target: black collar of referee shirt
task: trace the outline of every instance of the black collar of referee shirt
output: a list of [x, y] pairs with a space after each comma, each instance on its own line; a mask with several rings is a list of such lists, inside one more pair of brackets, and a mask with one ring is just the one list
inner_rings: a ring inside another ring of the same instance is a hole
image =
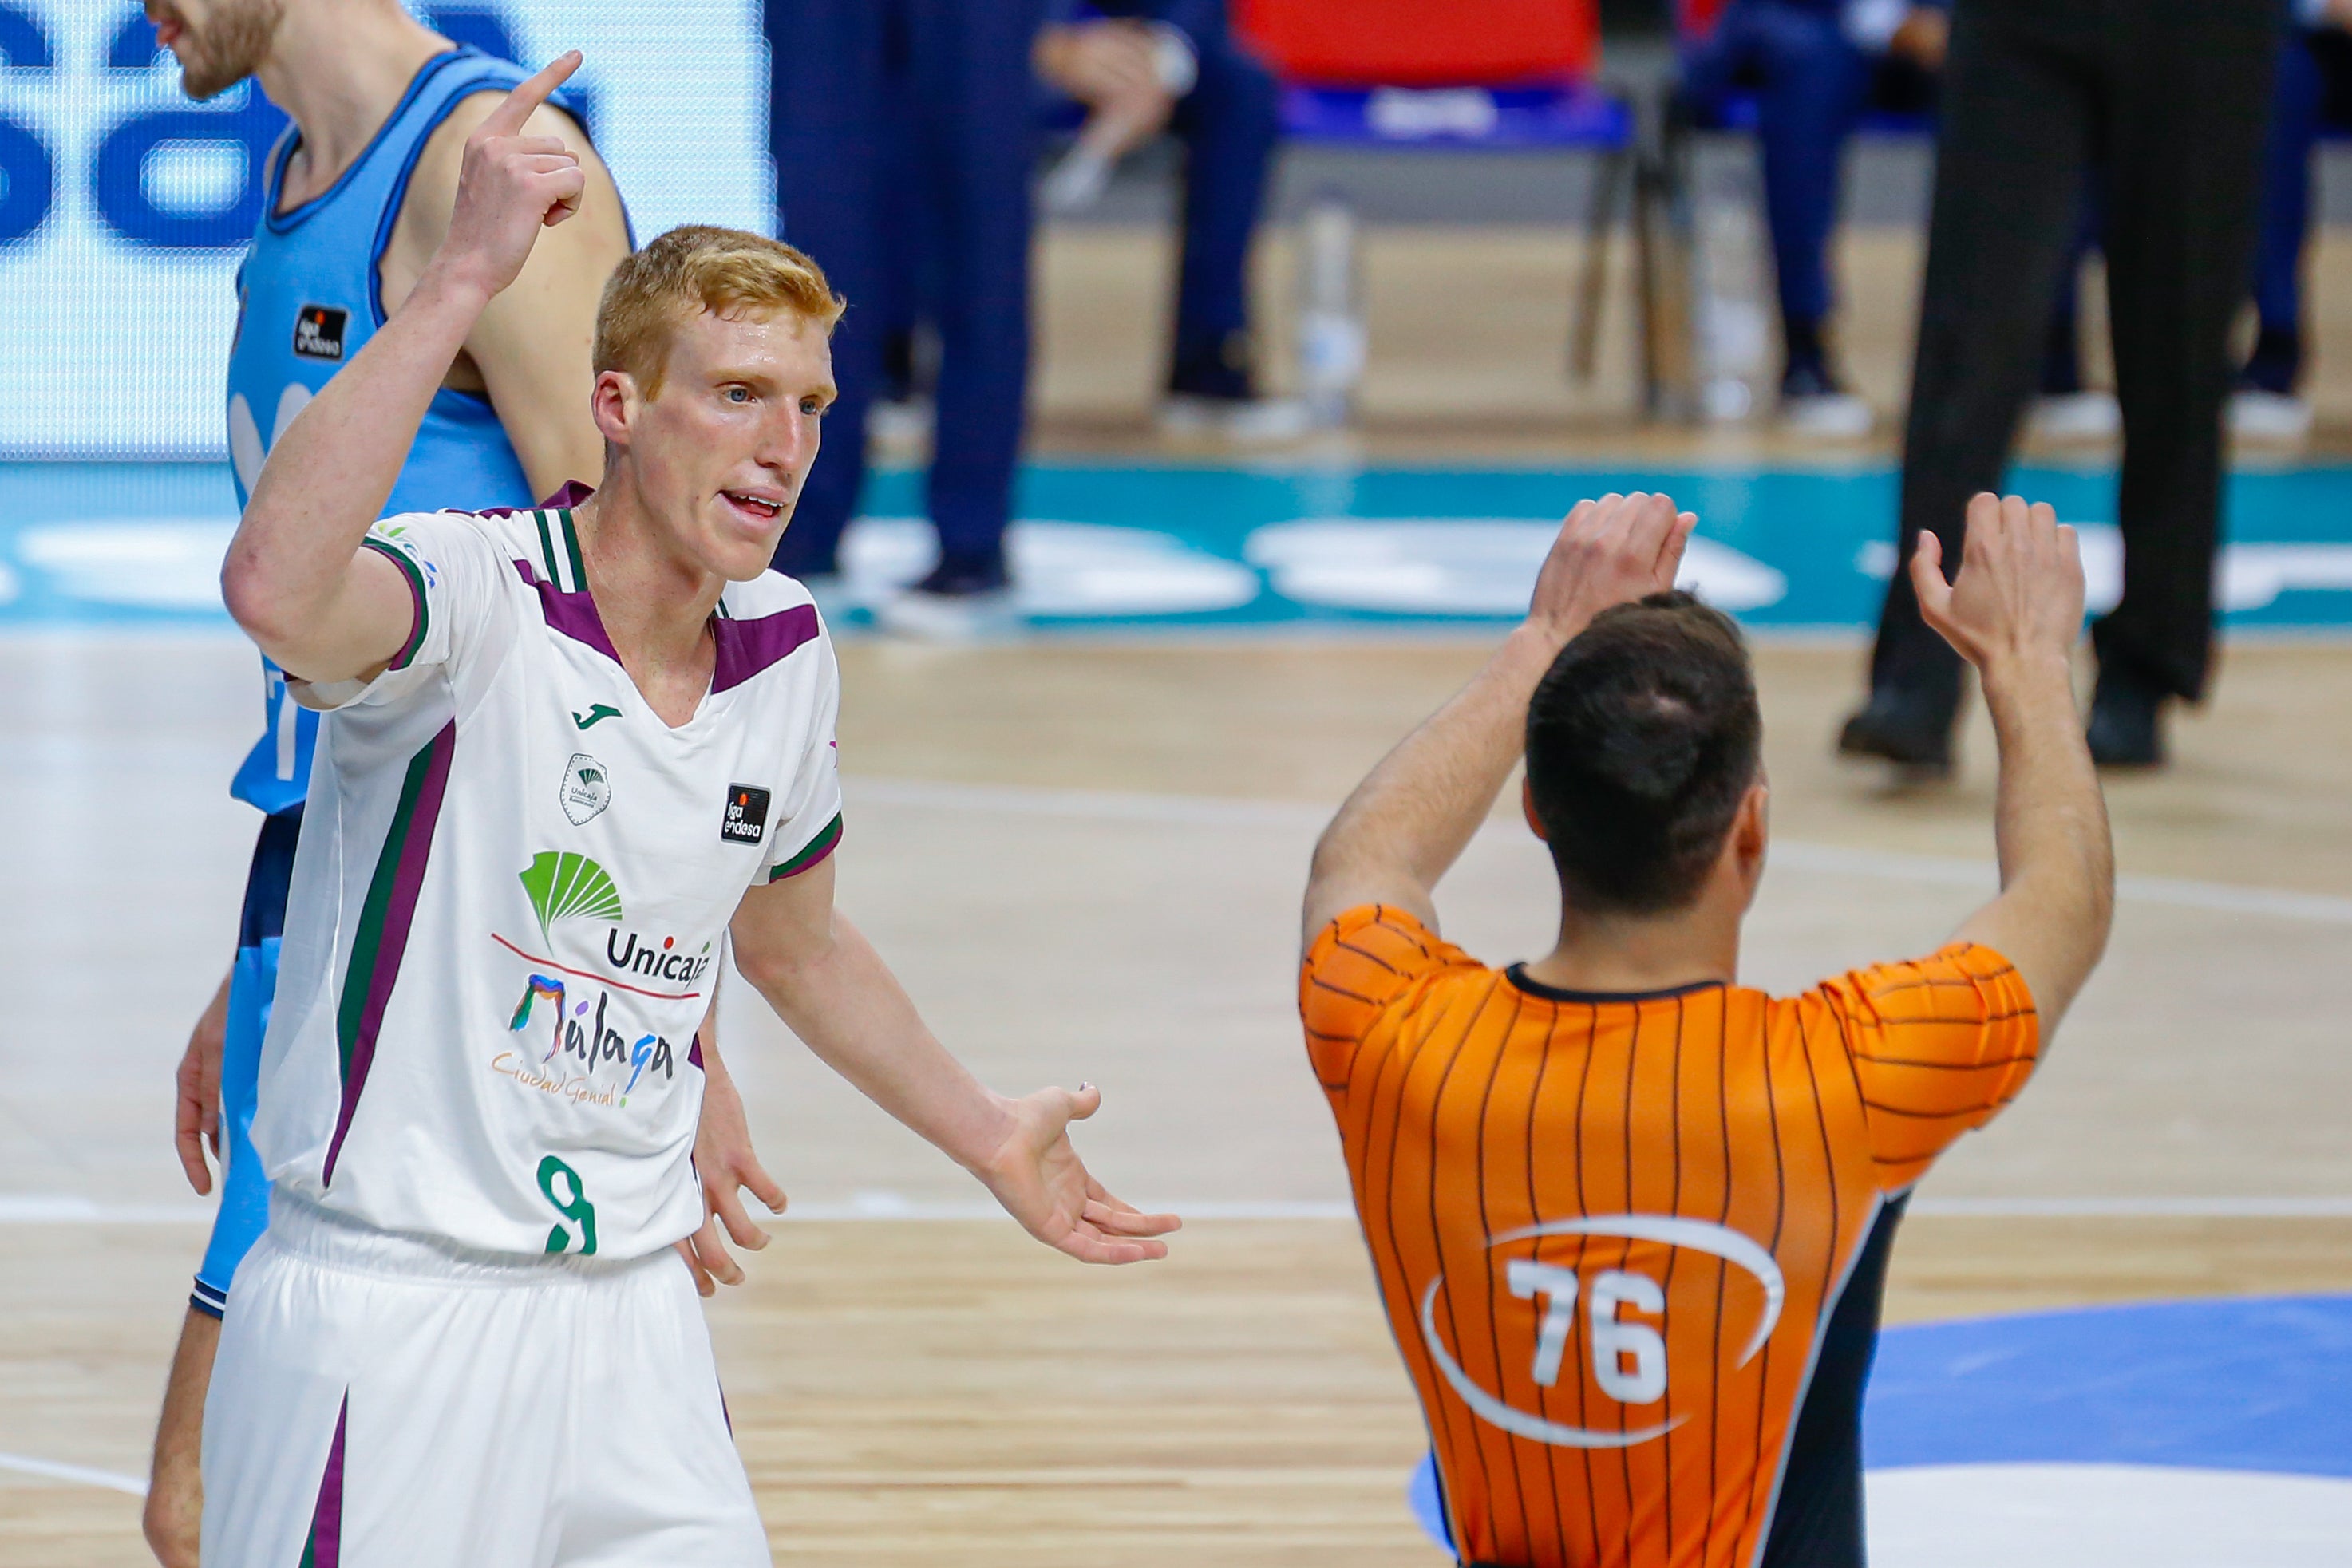
[[1514, 986], [1534, 998], [1557, 1002], [1585, 1005], [1629, 1003], [1670, 999], [1727, 987], [1727, 981], [1705, 980], [1670, 988], [1641, 992], [1609, 992], [1571, 990], [1549, 986], [1528, 977], [1524, 963], [1510, 965], [1505, 974]]

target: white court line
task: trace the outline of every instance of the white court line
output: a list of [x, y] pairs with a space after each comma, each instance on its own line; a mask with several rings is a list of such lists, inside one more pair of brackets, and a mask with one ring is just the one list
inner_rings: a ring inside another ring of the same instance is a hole
[[[990, 811], [1012, 815], [1157, 822], [1180, 825], [1287, 827], [1318, 830], [1330, 820], [1331, 810], [1312, 805], [1275, 800], [950, 782], [853, 776], [846, 780], [852, 796], [887, 805], [947, 810]], [[2325, 924], [2352, 925], [2352, 898], [2173, 877], [2124, 875], [2117, 877], [2117, 895], [2126, 900], [2223, 913], [2253, 915]], [[1987, 889], [1996, 886], [1997, 868], [1986, 862], [1846, 847], [1776, 838], [1769, 848], [1773, 862], [1804, 871]], [[1480, 834], [1517, 831], [1489, 822]]]
[[89, 1468], [0, 1452], [0, 1469], [48, 1479], [91, 1486], [144, 1498], [149, 1490], [146, 1481], [138, 1478]]
[[[1909, 1208], [1913, 1215], [2013, 1218], [2352, 1218], [2352, 1196], [1921, 1197]], [[999, 1207], [986, 1199], [921, 1199], [887, 1192], [865, 1192], [847, 1199], [793, 1202], [780, 1218], [784, 1222], [833, 1223], [914, 1221], [1010, 1222]], [[192, 1206], [117, 1205], [58, 1195], [0, 1195], [0, 1225], [118, 1226], [211, 1222], [211, 1210]], [[1351, 1220], [1355, 1211], [1346, 1200], [1276, 1199], [1171, 1199], [1156, 1197], [1137, 1202], [1147, 1212], [1172, 1212], [1192, 1220]]]

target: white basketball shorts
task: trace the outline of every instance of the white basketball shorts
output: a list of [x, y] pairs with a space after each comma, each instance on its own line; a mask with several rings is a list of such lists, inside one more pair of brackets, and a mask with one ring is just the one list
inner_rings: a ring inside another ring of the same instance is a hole
[[268, 1231], [236, 1274], [203, 1424], [203, 1566], [213, 1568], [770, 1568], [772, 1556], [728, 1423], [701, 1307], [684, 1263], [670, 1250], [624, 1262], [567, 1254], [537, 1259], [472, 1251], [353, 1224], [281, 1194], [274, 1197]]

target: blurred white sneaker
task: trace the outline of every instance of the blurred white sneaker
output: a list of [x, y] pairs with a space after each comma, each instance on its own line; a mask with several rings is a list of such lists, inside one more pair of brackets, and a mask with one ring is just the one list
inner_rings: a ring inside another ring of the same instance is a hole
[[2233, 393], [2228, 409], [2229, 431], [2237, 439], [2265, 444], [2294, 446], [2302, 444], [2309, 434], [2314, 414], [2309, 402], [2298, 397], [2244, 387]]
[[2086, 443], [2112, 440], [2120, 434], [2122, 426], [2119, 405], [2113, 393], [2102, 391], [2085, 391], [2069, 394], [2049, 395], [2037, 398], [2032, 406], [2027, 419], [2028, 435], [2043, 442]]
[[948, 643], [966, 643], [1008, 640], [1026, 631], [1025, 618], [1020, 613], [1011, 587], [963, 593], [933, 593], [911, 588], [883, 599], [871, 607], [877, 623], [887, 632], [920, 641]]
[[1298, 399], [1228, 399], [1171, 394], [1159, 407], [1156, 424], [1163, 434], [1183, 437], [1214, 437], [1242, 443], [1280, 443], [1298, 440], [1309, 434], [1315, 425], [1308, 404]]
[[869, 405], [866, 417], [868, 438], [890, 455], [919, 456], [931, 445], [934, 420], [933, 406], [929, 397], [899, 401], [877, 401]]
[[1779, 427], [1790, 434], [1822, 439], [1852, 440], [1868, 436], [1874, 423], [1874, 413], [1866, 401], [1843, 390], [1782, 396], [1778, 412]]

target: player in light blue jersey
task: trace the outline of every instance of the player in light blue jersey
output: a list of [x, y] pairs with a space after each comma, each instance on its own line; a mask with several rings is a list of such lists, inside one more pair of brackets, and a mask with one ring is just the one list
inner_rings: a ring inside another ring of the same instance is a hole
[[[430, 31], [394, 0], [147, 0], [159, 41], [179, 58], [189, 95], [207, 99], [251, 77], [295, 122], [268, 158], [263, 214], [237, 278], [240, 311], [228, 376], [227, 430], [241, 507], [273, 446], [297, 415], [404, 298], [448, 227], [465, 139], [528, 73]], [[247, 882], [236, 963], [194, 1032], [179, 1073], [180, 1156], [198, 1193], [211, 1188], [205, 1145], [226, 1165], [219, 1214], [194, 1289], [160, 1423], [145, 1527], [151, 1545], [170, 1568], [196, 1563], [199, 1430], [222, 1312], [238, 1263], [266, 1225], [269, 1190], [249, 1141], [260, 1049], [275, 988], [279, 936], [319, 718], [289, 697], [282, 675], [264, 661], [266, 731], [236, 775], [232, 792], [266, 814]], [[432, 402], [388, 503], [393, 511], [516, 506], [602, 475], [604, 446], [589, 415], [591, 339], [602, 284], [632, 245], [619, 196], [572, 115], [543, 107], [530, 120], [533, 134], [560, 137], [578, 155], [595, 197], [581, 217], [541, 241], [519, 283], [484, 312]], [[752, 1156], [740, 1106], [705, 1027], [706, 1111], [696, 1158], [713, 1207], [741, 1245], [762, 1244], [734, 1195], [738, 1179], [774, 1207], [782, 1197]], [[688, 1249], [699, 1284], [740, 1278], [711, 1226]]]

